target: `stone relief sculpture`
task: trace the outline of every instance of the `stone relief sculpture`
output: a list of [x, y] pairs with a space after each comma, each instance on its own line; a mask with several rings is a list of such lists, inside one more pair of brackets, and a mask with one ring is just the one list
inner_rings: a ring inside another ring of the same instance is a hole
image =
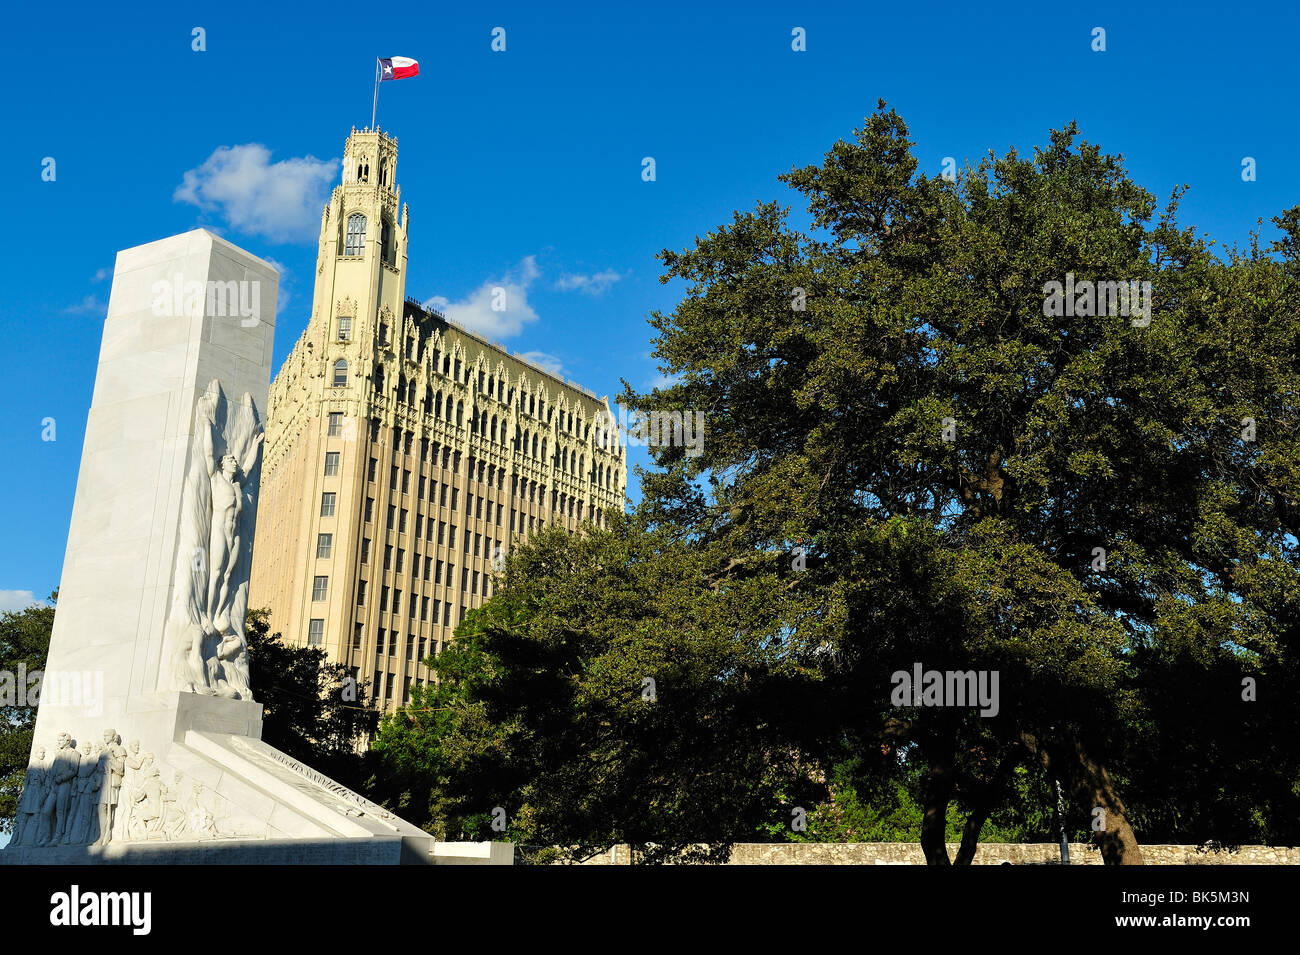
[[122, 788], [119, 794], [118, 809], [115, 819], [112, 838], [124, 840], [128, 837], [127, 824], [131, 807], [134, 803], [135, 793], [141, 781], [141, 771], [146, 769], [154, 760], [153, 753], [140, 753], [140, 740], [134, 740], [123, 760], [124, 771]]
[[80, 754], [73, 748], [71, 735], [65, 732], [58, 735], [55, 753], [47, 775], [48, 790], [41, 812], [42, 819], [41, 834], [38, 845], [56, 845], [60, 843], [69, 822], [69, 811], [73, 803], [73, 784], [77, 777], [80, 763]]
[[172, 609], [169, 616], [161, 688], [252, 701], [244, 628], [263, 434], [257, 413], [247, 393], [238, 403], [229, 402], [215, 379], [197, 402], [195, 418], [196, 435], [185, 477]]
[[86, 845], [99, 840], [98, 821], [99, 792], [102, 786], [103, 774], [99, 761], [94, 755], [92, 742], [85, 740], [80, 748], [81, 756], [73, 787], [73, 793], [68, 824], [60, 840], [61, 845]]
[[23, 788], [16, 809], [16, 816], [10, 846], [38, 845], [40, 823], [40, 812], [46, 796], [46, 788], [45, 747], [36, 747], [33, 752], [31, 763], [24, 777]]
[[192, 841], [232, 837], [242, 834], [227, 830], [229, 811], [218, 795], [209, 791], [201, 780], [188, 781], [181, 771], [170, 772], [170, 786], [152, 753], [142, 753], [139, 740], [132, 741], [129, 751], [121, 746], [115, 729], [105, 729], [101, 746], [85, 740], [77, 751], [71, 733], [59, 733], [57, 751], [47, 767], [44, 747], [36, 747], [20, 794], [11, 846], [106, 846], [111, 842]]
[[125, 768], [126, 751], [120, 744], [120, 739], [115, 729], [110, 728], [103, 731], [103, 745], [99, 758], [100, 771], [102, 776], [102, 783], [97, 815], [99, 838], [95, 844], [107, 845], [113, 837], [116, 810], [119, 803]]

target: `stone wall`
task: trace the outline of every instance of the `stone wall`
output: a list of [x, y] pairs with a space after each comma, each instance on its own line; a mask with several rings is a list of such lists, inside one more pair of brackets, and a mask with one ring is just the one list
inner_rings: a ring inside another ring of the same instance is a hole
[[[918, 843], [746, 843], [733, 846], [729, 865], [924, 865], [924, 857]], [[1244, 846], [1235, 851], [1198, 851], [1195, 845], [1142, 845], [1141, 849], [1147, 864], [1170, 865], [1241, 865], [1300, 864], [1300, 848]], [[1059, 844], [1014, 844], [982, 843], [973, 862], [977, 865], [1018, 864], [1059, 864]], [[582, 863], [586, 865], [631, 865], [631, 855], [626, 845], [619, 845]], [[1101, 855], [1094, 846], [1085, 843], [1071, 843], [1070, 864], [1102, 865]], [[516, 853], [517, 861], [525, 863], [536, 856], [537, 848], [519, 846]], [[959, 844], [948, 844], [949, 857], [955, 857]]]

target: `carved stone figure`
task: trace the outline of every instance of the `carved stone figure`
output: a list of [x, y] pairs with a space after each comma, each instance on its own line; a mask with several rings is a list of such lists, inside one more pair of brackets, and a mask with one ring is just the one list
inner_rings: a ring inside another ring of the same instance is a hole
[[162, 814], [160, 829], [163, 835], [170, 840], [181, 838], [184, 834], [186, 819], [185, 809], [182, 803], [182, 794], [183, 774], [179, 771], [174, 774], [174, 785], [171, 787], [161, 784]]
[[96, 844], [103, 845], [109, 844], [113, 837], [114, 822], [124, 776], [126, 751], [120, 744], [120, 740], [115, 729], [109, 728], [103, 732], [104, 745], [99, 761], [103, 781], [98, 806], [98, 818], [99, 836]]
[[143, 780], [135, 794], [135, 807], [131, 817], [130, 838], [140, 840], [156, 838], [161, 827], [163, 806], [162, 801], [162, 784], [159, 769], [151, 765], [147, 770]]
[[17, 805], [14, 827], [10, 846], [36, 845], [40, 834], [40, 811], [46, 796], [46, 769], [44, 765], [45, 747], [38, 746], [34, 749], [31, 762], [25, 775], [22, 792]]
[[87, 739], [81, 746], [81, 756], [73, 786], [73, 793], [69, 810], [69, 821], [61, 839], [61, 845], [87, 845], [99, 839], [98, 814], [99, 792], [102, 785], [103, 776], [99, 761], [94, 755], [92, 743]]
[[151, 758], [150, 754], [140, 754], [140, 740], [132, 740], [129, 750], [123, 760], [124, 771], [123, 783], [118, 802], [119, 808], [116, 815], [112, 838], [122, 840], [129, 838], [128, 824], [134, 804], [134, 794], [142, 781], [141, 768], [146, 767]]
[[187, 824], [192, 834], [199, 838], [219, 836], [214, 813], [205, 803], [205, 787], [202, 781], [195, 780], [187, 809]]
[[215, 379], [195, 405], [195, 439], [185, 477], [173, 603], [167, 626], [165, 686], [179, 690], [236, 699], [252, 700], [244, 626], [263, 432], [248, 394], [238, 403], [228, 402]]
[[41, 814], [43, 818], [41, 845], [56, 845], [60, 843], [69, 821], [69, 810], [73, 794], [73, 784], [78, 774], [80, 755], [73, 747], [70, 734], [63, 732], [58, 735], [55, 755], [52, 760], [47, 779], [49, 786]]

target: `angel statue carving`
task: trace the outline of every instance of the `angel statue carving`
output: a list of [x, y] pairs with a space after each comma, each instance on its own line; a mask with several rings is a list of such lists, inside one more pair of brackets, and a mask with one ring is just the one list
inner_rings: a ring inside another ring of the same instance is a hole
[[215, 379], [196, 404], [194, 441], [186, 471], [172, 607], [169, 617], [165, 665], [170, 667], [170, 678], [161, 681], [166, 688], [244, 700], [252, 700], [244, 626], [263, 432], [255, 409], [247, 393], [239, 403], [229, 403]]

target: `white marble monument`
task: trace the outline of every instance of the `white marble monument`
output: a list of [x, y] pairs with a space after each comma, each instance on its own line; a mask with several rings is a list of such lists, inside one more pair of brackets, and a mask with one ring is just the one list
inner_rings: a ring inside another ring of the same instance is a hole
[[99, 862], [190, 863], [428, 863], [433, 841], [426, 833], [260, 741], [262, 706], [250, 681], [244, 630], [266, 401], [270, 377], [278, 276], [270, 265], [202, 229], [118, 253], [89, 417], [32, 753], [11, 844], [0, 855], [0, 864]]

